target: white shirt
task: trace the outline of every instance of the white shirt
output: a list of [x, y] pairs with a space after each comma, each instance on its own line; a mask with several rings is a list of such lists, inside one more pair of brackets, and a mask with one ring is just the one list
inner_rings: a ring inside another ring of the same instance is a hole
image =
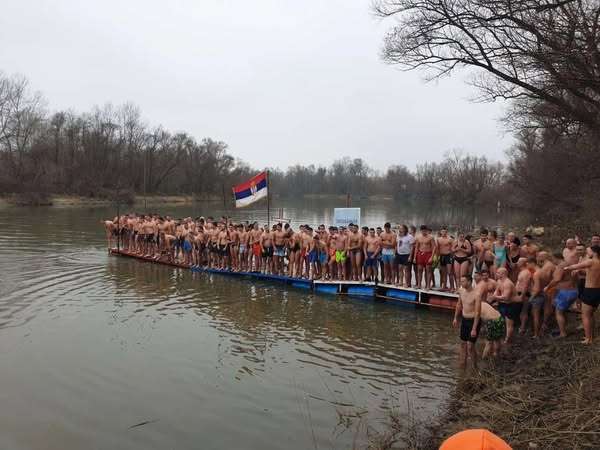
[[407, 255], [411, 253], [412, 247], [415, 242], [415, 237], [410, 234], [406, 235], [398, 238], [397, 243], [397, 253], [401, 255]]

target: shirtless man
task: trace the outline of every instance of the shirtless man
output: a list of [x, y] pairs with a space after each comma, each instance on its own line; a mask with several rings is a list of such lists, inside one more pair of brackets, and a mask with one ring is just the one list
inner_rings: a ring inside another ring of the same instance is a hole
[[480, 291], [473, 288], [472, 283], [472, 279], [470, 275], [465, 275], [460, 278], [459, 299], [456, 305], [453, 323], [453, 327], [457, 328], [459, 324], [458, 320], [461, 319], [460, 324], [460, 337], [461, 343], [459, 353], [459, 365], [463, 370], [466, 366], [468, 357], [470, 356], [473, 368], [477, 368], [477, 354], [475, 345], [480, 329], [481, 301]]
[[538, 266], [535, 258], [532, 257], [528, 259], [527, 266], [532, 273], [531, 292], [531, 296], [528, 302], [531, 307], [531, 312], [533, 319], [533, 338], [539, 338], [540, 336], [542, 321], [542, 313], [545, 303], [544, 289], [546, 286], [541, 268]]
[[284, 262], [285, 250], [286, 246], [287, 234], [283, 230], [282, 224], [278, 223], [275, 227], [275, 231], [273, 233], [274, 252], [273, 259], [273, 273], [279, 275], [283, 275], [284, 271]]
[[393, 282], [393, 265], [395, 261], [395, 251], [397, 244], [397, 238], [395, 233], [391, 231], [391, 224], [388, 222], [384, 224], [384, 231], [380, 234], [381, 256], [383, 264], [383, 279], [384, 283], [389, 284]]
[[453, 259], [452, 252], [453, 240], [448, 234], [447, 227], [443, 226], [440, 231], [440, 235], [437, 239], [437, 250], [440, 260], [439, 264], [440, 272], [441, 290], [448, 290], [448, 284], [451, 291], [455, 290], [455, 284], [453, 268]]
[[421, 233], [415, 240], [415, 251], [414, 262], [417, 266], [417, 281], [416, 285], [419, 290], [422, 285], [423, 272], [425, 272], [425, 279], [426, 289], [431, 289], [433, 284], [433, 279], [432, 264], [433, 258], [436, 248], [436, 244], [435, 239], [431, 236], [429, 228], [424, 224], [420, 228]]
[[220, 230], [218, 225], [216, 222], [212, 222], [212, 225], [208, 233], [209, 262], [209, 267], [214, 268], [219, 266], [219, 258], [218, 237]]
[[216, 250], [217, 262], [217, 267], [222, 270], [228, 269], [229, 261], [229, 250], [230, 240], [229, 231], [226, 223], [218, 223], [216, 238], [217, 236], [217, 246]]
[[305, 225], [303, 229], [303, 233], [301, 235], [302, 253], [303, 257], [301, 261], [301, 276], [308, 279], [310, 276], [310, 257], [309, 252], [312, 245], [313, 235], [313, 230], [309, 225]]
[[110, 220], [101, 221], [105, 228], [107, 241], [107, 247], [109, 251], [112, 247], [113, 237], [115, 237], [117, 228], [114, 222]]
[[593, 236], [592, 234], [591, 240], [590, 247], [587, 247], [586, 252], [586, 253], [589, 258], [592, 258], [593, 256], [592, 252], [591, 247], [600, 245], [600, 235], [596, 234], [594, 234]]
[[480, 230], [480, 237], [473, 244], [473, 248], [475, 256], [475, 271], [482, 271], [484, 267], [489, 271], [494, 263], [495, 258], [494, 254], [492, 250], [493, 246], [493, 242], [489, 238], [489, 234], [488, 230], [484, 228]]
[[261, 241], [262, 229], [261, 231], [256, 222], [250, 226], [251, 228], [249, 232], [249, 253], [248, 268], [250, 271], [254, 271], [261, 272], [261, 260], [262, 254]]
[[566, 240], [565, 247], [562, 252], [562, 257], [564, 261], [569, 265], [576, 264], [579, 260], [577, 253], [577, 244], [576, 239], [570, 238]]
[[377, 278], [377, 257], [381, 250], [381, 238], [375, 235], [375, 228], [370, 228], [367, 236], [364, 241], [365, 276], [367, 281], [375, 281]]
[[488, 269], [484, 269], [480, 272], [483, 292], [482, 300], [491, 304], [493, 303], [493, 295], [497, 287], [496, 281], [491, 278]]
[[248, 243], [249, 239], [249, 232], [243, 224], [239, 224], [238, 227], [239, 251], [239, 258], [238, 256], [239, 264], [239, 270], [244, 271], [248, 270], [248, 253], [249, 247]]
[[555, 308], [555, 315], [561, 338], [567, 336], [566, 327], [567, 322], [565, 312], [569, 310], [572, 305], [578, 298], [577, 283], [577, 272], [565, 271], [565, 267], [571, 265], [565, 261], [562, 261], [554, 268], [551, 280], [545, 288], [544, 291], [549, 298], [554, 290], [555, 290], [552, 300]]
[[515, 285], [516, 293], [523, 305], [521, 310], [519, 334], [523, 334], [525, 332], [530, 306], [528, 302], [531, 295], [532, 274], [527, 265], [527, 259], [520, 257], [516, 264], [517, 277]]
[[229, 256], [231, 264], [231, 270], [235, 271], [239, 271], [239, 237], [238, 228], [233, 223], [229, 223], [228, 228], [230, 242], [229, 247]]
[[568, 271], [586, 269], [586, 274], [585, 285], [582, 296], [582, 319], [585, 337], [581, 344], [592, 344], [593, 340], [594, 320], [594, 314], [600, 303], [600, 245], [593, 245], [590, 249], [592, 253], [592, 258], [588, 258], [577, 264], [566, 266], [563, 270]]
[[531, 257], [536, 258], [539, 251], [539, 247], [533, 243], [533, 238], [530, 234], [525, 234], [522, 239], [523, 243], [521, 246], [521, 256], [527, 258]]
[[302, 245], [300, 233], [294, 231], [290, 228], [288, 240], [289, 263], [288, 270], [288, 274], [290, 277], [294, 277], [298, 278], [301, 277], [302, 261]]
[[359, 231], [358, 226], [350, 223], [349, 228], [349, 233], [347, 241], [347, 254], [350, 260], [351, 268], [351, 279], [355, 281], [361, 281], [362, 277], [362, 264], [363, 242], [363, 238]]
[[346, 257], [347, 237], [342, 231], [336, 233], [335, 239], [333, 244], [335, 251], [335, 267], [337, 274], [338, 279], [345, 280], [347, 279]]
[[506, 322], [504, 317], [494, 308], [486, 302], [482, 301], [481, 304], [481, 322], [486, 325], [486, 341], [482, 356], [484, 358], [491, 354], [493, 358], [497, 357], [500, 351], [502, 342], [505, 338], [506, 334]]
[[516, 291], [515, 286], [508, 276], [508, 270], [503, 267], [497, 269], [498, 280], [497, 281], [497, 287], [493, 295], [493, 300], [498, 302], [500, 312], [504, 317], [506, 321], [506, 337], [504, 341], [505, 345], [509, 343], [514, 333], [514, 329], [515, 321], [519, 318], [523, 304], [522, 303], [521, 296], [518, 296]]
[[555, 293], [551, 290], [546, 291], [546, 288], [552, 279], [556, 265], [552, 262], [551, 255], [545, 251], [539, 251], [537, 257], [537, 263], [541, 268], [543, 285], [545, 300], [543, 313], [542, 332], [546, 330], [551, 316], [553, 315], [553, 308], [552, 299]]
[[261, 253], [263, 268], [263, 273], [269, 274], [273, 272], [273, 256], [274, 252], [273, 243], [273, 234], [267, 225], [265, 225], [264, 230], [260, 237], [260, 243]]

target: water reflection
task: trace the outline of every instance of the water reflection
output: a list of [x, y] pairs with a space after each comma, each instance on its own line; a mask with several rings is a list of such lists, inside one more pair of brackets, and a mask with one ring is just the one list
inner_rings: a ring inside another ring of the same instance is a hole
[[[314, 448], [313, 433], [319, 448], [348, 448], [355, 438], [351, 433], [339, 434], [337, 409], [368, 411], [374, 416], [409, 397], [417, 410], [430, 414], [436, 410], [453, 382], [451, 354], [455, 340], [447, 314], [320, 295], [281, 286], [192, 272], [108, 255], [99, 219], [112, 215], [112, 208], [82, 209], [14, 209], [0, 210], [0, 225], [5, 232], [0, 237], [0, 347], [4, 361], [0, 378], [6, 391], [0, 422], [3, 431], [0, 446], [7, 448], [199, 448], [263, 448]], [[283, 214], [297, 222], [325, 223], [331, 215], [330, 205], [319, 203], [286, 206]], [[392, 214], [391, 206], [367, 205], [362, 217], [377, 224]], [[207, 207], [202, 210], [187, 207], [161, 208], [161, 212], [182, 216], [223, 212]], [[401, 222], [408, 212], [392, 211]], [[132, 430], [129, 426], [148, 420], [155, 420]], [[238, 217], [260, 213], [235, 212]]]

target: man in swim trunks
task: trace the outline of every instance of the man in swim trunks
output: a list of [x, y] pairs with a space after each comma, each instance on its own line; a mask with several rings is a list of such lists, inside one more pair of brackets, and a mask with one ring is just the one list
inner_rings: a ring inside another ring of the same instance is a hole
[[493, 242], [489, 238], [489, 233], [487, 229], [483, 228], [480, 231], [480, 237], [474, 242], [472, 246], [475, 253], [475, 270], [481, 272], [484, 268], [489, 271], [492, 267], [495, 258], [492, 250]]
[[566, 240], [565, 247], [562, 252], [562, 257], [564, 261], [567, 265], [571, 265], [575, 264], [579, 262], [579, 258], [577, 254], [577, 244], [576, 239], [570, 238]]
[[262, 232], [259, 228], [257, 223], [255, 222], [250, 226], [249, 237], [249, 251], [248, 270], [260, 272], [261, 270], [261, 260], [262, 254], [261, 243], [261, 236]]
[[453, 260], [452, 251], [453, 239], [448, 234], [447, 226], [442, 226], [440, 232], [440, 236], [436, 239], [437, 243], [437, 250], [440, 260], [439, 264], [440, 272], [441, 290], [448, 290], [448, 284], [451, 291], [455, 290], [455, 284], [453, 268]]
[[525, 330], [530, 308], [528, 301], [531, 296], [531, 292], [532, 274], [527, 265], [527, 259], [522, 257], [517, 260], [516, 266], [517, 276], [515, 285], [516, 293], [523, 305], [521, 310], [520, 319], [520, 323], [519, 334], [524, 334]]
[[521, 248], [521, 256], [529, 259], [531, 257], [536, 258], [539, 251], [539, 247], [533, 243], [533, 237], [528, 234], [523, 236]]
[[557, 323], [559, 327], [559, 337], [567, 337], [566, 325], [567, 321], [565, 312], [569, 310], [572, 305], [578, 298], [577, 283], [577, 273], [572, 271], [565, 271], [564, 268], [570, 265], [565, 261], [561, 261], [554, 269], [551, 280], [544, 290], [547, 297], [550, 297], [552, 292], [555, 292], [552, 299], [555, 309], [555, 315]]
[[358, 226], [354, 224], [350, 224], [348, 228], [349, 232], [347, 240], [347, 255], [350, 260], [351, 278], [354, 281], [361, 281], [362, 277], [362, 264], [363, 242], [363, 238], [359, 231]]
[[467, 360], [470, 356], [473, 368], [477, 368], [477, 353], [475, 345], [480, 329], [481, 301], [481, 293], [472, 287], [472, 279], [470, 275], [465, 275], [460, 279], [459, 298], [455, 308], [453, 323], [454, 328], [458, 328], [460, 319], [460, 337], [461, 343], [459, 353], [459, 365], [462, 369], [466, 368]]
[[482, 301], [485, 301], [491, 304], [495, 302], [493, 300], [493, 295], [497, 287], [496, 281], [491, 278], [488, 269], [484, 269], [479, 273], [481, 277], [482, 289], [483, 289], [482, 294]]
[[382, 276], [384, 283], [389, 284], [393, 282], [392, 276], [393, 274], [393, 266], [395, 262], [395, 251], [397, 244], [397, 238], [395, 233], [391, 231], [391, 224], [388, 222], [384, 224], [384, 231], [380, 234], [381, 257], [383, 264], [383, 272]]
[[231, 241], [228, 227], [226, 223], [221, 222], [218, 226], [217, 243], [218, 266], [220, 270], [225, 270], [229, 269], [230, 265], [230, 259], [229, 257], [230, 253], [229, 248]]
[[506, 335], [506, 322], [504, 316], [494, 308], [486, 302], [481, 301], [481, 321], [485, 327], [486, 333], [486, 343], [482, 354], [482, 358], [486, 358], [490, 353], [493, 358], [497, 357], [500, 351], [502, 343]]
[[531, 307], [531, 312], [533, 320], [533, 338], [537, 339], [541, 336], [542, 317], [542, 313], [545, 303], [545, 296], [543, 291], [546, 286], [541, 268], [538, 266], [535, 258], [532, 257], [528, 259], [527, 267], [532, 273], [531, 296], [528, 302]]
[[594, 320], [594, 314], [600, 303], [600, 245], [593, 245], [590, 249], [592, 253], [592, 258], [588, 258], [577, 264], [566, 266], [563, 270], [568, 271], [586, 269], [586, 274], [585, 285], [582, 297], [582, 319], [585, 337], [582, 344], [592, 344], [593, 340]]
[[345, 280], [347, 279], [346, 256], [347, 238], [345, 234], [340, 231], [337, 235], [333, 245], [335, 250], [335, 266], [337, 274], [338, 279]]
[[273, 243], [273, 233], [266, 224], [264, 230], [260, 237], [261, 257], [262, 257], [263, 273], [269, 274], [273, 272], [273, 256], [274, 252]]
[[247, 228], [243, 223], [238, 225], [239, 252], [239, 271], [247, 271], [248, 263], [248, 259], [249, 247], [248, 243], [249, 239], [249, 233]]
[[551, 255], [545, 251], [539, 251], [537, 257], [537, 265], [541, 268], [544, 293], [546, 299], [544, 305], [542, 327], [542, 334], [548, 326], [550, 318], [553, 314], [553, 306], [552, 299], [554, 296], [553, 290], [546, 290], [546, 288], [552, 279], [554, 271], [556, 266], [552, 260]]
[[417, 266], [417, 281], [416, 285], [419, 290], [422, 286], [423, 272], [425, 272], [425, 279], [426, 289], [431, 289], [433, 285], [433, 277], [432, 266], [433, 256], [436, 250], [436, 243], [434, 238], [430, 235], [430, 230], [425, 224], [420, 227], [421, 234], [415, 239], [415, 251], [414, 262]]
[[277, 223], [274, 230], [273, 235], [274, 250], [273, 259], [273, 273], [279, 275], [283, 275], [284, 271], [284, 261], [287, 235], [283, 230], [282, 223]]
[[586, 252], [587, 256], [590, 258], [594, 257], [593, 256], [593, 251], [592, 253], [591, 247], [592, 247], [596, 245], [600, 245], [600, 235], [596, 234], [593, 234], [591, 238], [591, 242], [589, 247], [587, 247]]
[[368, 281], [375, 281], [377, 278], [377, 256], [379, 255], [381, 248], [381, 238], [375, 235], [375, 229], [371, 228], [364, 242], [365, 273], [365, 279]]
[[498, 302], [498, 307], [499, 311], [504, 317], [506, 321], [506, 337], [504, 341], [505, 345], [509, 343], [514, 333], [514, 329], [515, 321], [519, 319], [521, 311], [523, 305], [521, 300], [521, 296], [518, 296], [516, 292], [515, 286], [508, 276], [508, 270], [502, 267], [497, 270], [498, 279], [497, 282], [497, 287], [493, 296], [493, 301]]

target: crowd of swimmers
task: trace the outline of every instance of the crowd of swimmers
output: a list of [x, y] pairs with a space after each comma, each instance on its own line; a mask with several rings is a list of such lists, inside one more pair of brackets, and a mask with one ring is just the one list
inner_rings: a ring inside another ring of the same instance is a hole
[[[458, 292], [459, 296], [454, 321], [460, 329], [461, 347], [461, 360], [465, 362], [469, 356], [476, 363], [475, 343], [484, 323], [487, 342], [484, 354], [496, 355], [502, 345], [509, 345], [518, 326], [518, 332], [525, 333], [529, 322], [533, 338], [538, 338], [548, 331], [550, 317], [555, 316], [558, 327], [558, 336], [566, 336], [567, 310], [581, 309], [586, 344], [592, 343], [593, 315], [600, 302], [600, 235], [593, 235], [588, 243], [577, 237], [566, 239], [564, 250], [559, 254], [552, 254], [539, 248], [531, 235], [518, 236], [511, 232], [506, 234], [481, 229], [476, 237], [460, 232], [452, 237], [445, 226], [435, 233], [425, 224], [419, 227], [400, 225], [393, 227], [388, 223], [376, 228], [350, 224], [346, 227], [300, 225], [297, 230], [287, 223], [261, 226], [257, 223], [235, 223], [225, 216], [218, 219], [207, 217], [176, 219], [167, 216], [127, 214], [104, 222], [109, 248], [119, 247], [124, 250], [143, 257], [186, 265], [208, 267], [222, 270], [260, 272], [297, 278], [354, 281], [375, 281], [391, 285]], [[439, 286], [436, 287], [434, 270], [439, 270]]]

